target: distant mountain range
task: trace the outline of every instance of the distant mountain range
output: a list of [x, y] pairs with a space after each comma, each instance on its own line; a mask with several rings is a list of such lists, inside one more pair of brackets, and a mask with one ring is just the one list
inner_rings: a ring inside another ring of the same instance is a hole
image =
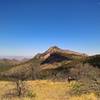
[[0, 59], [6, 59], [13, 60], [13, 59], [17, 60], [21, 60], [33, 58], [29, 56], [24, 56], [26, 57], [22, 56], [0, 56]]

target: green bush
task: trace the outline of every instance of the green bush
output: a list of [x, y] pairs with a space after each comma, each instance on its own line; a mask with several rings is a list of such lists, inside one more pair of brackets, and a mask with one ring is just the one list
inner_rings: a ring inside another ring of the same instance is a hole
[[75, 83], [71, 83], [71, 92], [70, 93], [74, 95], [80, 95], [84, 92], [83, 89], [84, 85], [78, 82], [73, 82]]
[[27, 94], [27, 96], [31, 98], [35, 98], [36, 97], [36, 93], [34, 93], [31, 91], [30, 90]]

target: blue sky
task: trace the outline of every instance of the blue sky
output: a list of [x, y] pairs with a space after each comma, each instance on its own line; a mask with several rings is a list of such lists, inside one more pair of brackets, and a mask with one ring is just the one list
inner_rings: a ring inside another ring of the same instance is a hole
[[41, 52], [44, 51], [51, 46], [56, 45], [60, 47], [65, 49], [69, 49], [85, 53], [92, 54], [100, 53], [100, 0], [0, 0], [0, 55], [7, 56], [31, 56], [37, 53], [37, 52]]

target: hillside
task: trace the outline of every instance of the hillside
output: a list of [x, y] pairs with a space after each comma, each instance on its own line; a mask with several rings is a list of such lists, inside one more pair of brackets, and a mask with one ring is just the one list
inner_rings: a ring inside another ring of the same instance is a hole
[[[100, 61], [100, 57], [99, 55], [89, 56], [85, 54], [72, 51], [68, 50], [64, 50], [54, 46], [54, 47], [49, 48], [49, 49], [41, 54], [38, 54], [31, 59], [27, 61], [19, 63], [12, 67], [0, 73], [0, 79], [3, 80], [11, 80], [9, 81], [16, 80], [20, 80], [24, 81], [28, 80], [29, 81], [36, 80], [40, 80], [40, 82], [43, 80], [48, 80], [54, 82], [64, 82], [64, 85], [66, 81], [69, 85], [72, 82], [72, 90], [65, 95], [68, 95], [68, 93], [71, 95], [85, 95], [93, 93], [94, 94], [98, 97], [100, 97]], [[73, 83], [74, 81], [75, 83], [74, 85]], [[58, 95], [57, 97], [59, 97]]]
[[0, 59], [0, 72], [6, 71], [7, 70], [13, 67], [14, 66], [15, 66], [20, 63], [22, 62], [14, 59], [10, 60], [11, 59]]
[[[96, 74], [97, 72], [96, 76], [99, 77], [99, 71], [100, 69], [95, 68], [96, 64], [99, 68], [99, 63], [100, 59], [96, 60], [96, 62], [95, 61], [96, 57], [92, 56], [89, 56], [85, 54], [72, 51], [68, 50], [64, 50], [59, 48], [55, 46], [48, 49], [48, 50], [41, 54], [38, 54], [33, 58], [23, 63], [17, 65], [5, 72], [1, 74], [2, 76], [9, 77], [25, 79], [45, 79], [62, 80], [66, 80], [70, 75], [73, 79], [74, 78], [77, 80], [82, 79], [80, 78], [84, 76], [89, 72], [86, 72], [89, 68], [90, 70], [91, 75], [93, 70], [97, 71]], [[92, 61], [93, 59], [91, 58], [94, 58], [94, 61]], [[95, 62], [94, 63], [90, 63], [93, 62]], [[95, 65], [93, 64], [95, 63]], [[83, 75], [82, 73], [83, 71]]]

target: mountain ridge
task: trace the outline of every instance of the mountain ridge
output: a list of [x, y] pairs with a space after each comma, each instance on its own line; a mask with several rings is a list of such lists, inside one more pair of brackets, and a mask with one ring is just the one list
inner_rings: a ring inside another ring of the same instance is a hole
[[[15, 66], [7, 71], [6, 71], [2, 73], [1, 72], [1, 76], [6, 77], [22, 79], [59, 79], [57, 80], [61, 79], [65, 79], [69, 77], [68, 76], [78, 77], [79, 79], [79, 75], [78, 75], [80, 72], [80, 78], [82, 75], [80, 71], [83, 70], [84, 74], [85, 72], [84, 66], [86, 66], [86, 68], [91, 68], [91, 70], [95, 69], [94, 65], [91, 63], [90, 62], [92, 57], [85, 54], [76, 52], [69, 50], [64, 50], [59, 48], [55, 46], [54, 46], [50, 48], [46, 51], [40, 54], [38, 54], [31, 59], [23, 63], [21, 63]], [[96, 65], [100, 60], [100, 58], [97, 63], [96, 61]], [[88, 66], [84, 64], [89, 64]], [[97, 59], [96, 57], [95, 59]], [[81, 67], [82, 66], [84, 67]]]
[[[41, 54], [42, 53], [37, 54], [35, 57], [39, 58], [44, 58], [45, 59], [51, 55], [51, 54], [56, 53], [62, 53], [71, 55], [72, 53], [72, 55], [81, 56], [89, 56], [87, 54], [83, 53], [81, 53], [69, 50], [65, 50], [60, 48], [56, 46], [53, 46], [51, 47], [46, 51]], [[45, 57], [43, 57], [43, 56], [44, 56]]]

